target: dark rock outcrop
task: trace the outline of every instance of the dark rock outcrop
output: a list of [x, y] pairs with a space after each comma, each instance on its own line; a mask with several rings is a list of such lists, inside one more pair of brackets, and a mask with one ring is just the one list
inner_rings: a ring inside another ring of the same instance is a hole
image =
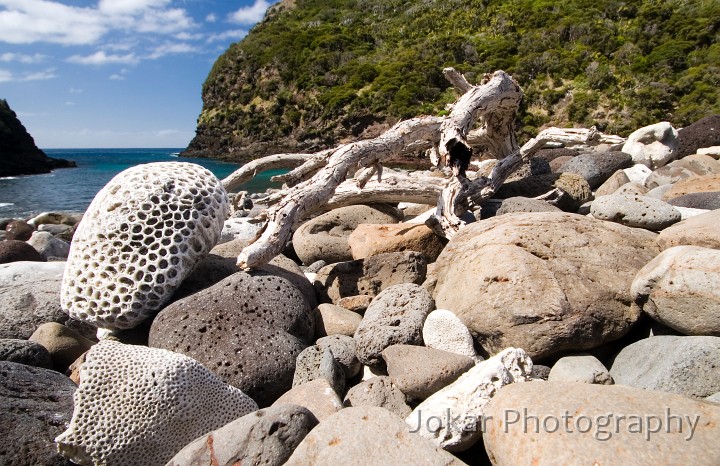
[[76, 167], [75, 162], [66, 160], [47, 157], [45, 153], [36, 146], [34, 140], [16, 116], [15, 112], [11, 110], [6, 100], [0, 98], [0, 177], [48, 173], [54, 169], [59, 168]]

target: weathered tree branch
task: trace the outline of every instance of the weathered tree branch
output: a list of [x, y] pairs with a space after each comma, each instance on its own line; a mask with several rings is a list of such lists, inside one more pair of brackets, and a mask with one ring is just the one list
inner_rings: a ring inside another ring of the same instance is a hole
[[327, 164], [328, 160], [331, 155], [342, 147], [342, 146], [336, 148], [328, 149], [310, 155], [303, 164], [285, 174], [272, 177], [270, 181], [277, 182], [283, 182], [289, 187], [294, 186], [301, 182], [309, 179], [323, 167]]
[[345, 180], [349, 171], [357, 166], [366, 167], [371, 166], [401, 151], [411, 143], [423, 140], [432, 141], [436, 136], [443, 118], [425, 116], [399, 122], [377, 138], [356, 142], [342, 146], [331, 155], [326, 166], [319, 170], [309, 181], [301, 183], [288, 190], [283, 200], [268, 209], [267, 213], [268, 219], [261, 236], [258, 240], [244, 249], [238, 257], [238, 265], [244, 269], [255, 268], [264, 264], [280, 253], [290, 239], [296, 226], [308, 213], [327, 203], [332, 197], [337, 186]]
[[256, 174], [267, 170], [283, 168], [294, 168], [302, 165], [315, 154], [276, 154], [264, 157], [248, 162], [222, 180], [221, 182], [226, 191], [231, 192], [239, 186], [253, 178]]

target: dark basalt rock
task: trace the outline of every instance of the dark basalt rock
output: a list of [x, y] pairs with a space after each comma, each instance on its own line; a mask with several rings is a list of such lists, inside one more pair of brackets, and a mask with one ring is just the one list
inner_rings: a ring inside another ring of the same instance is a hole
[[40, 253], [27, 243], [23, 241], [15, 240], [8, 240], [4, 241], [0, 241], [0, 264], [19, 261], [32, 261], [43, 262], [46, 260], [40, 254]]
[[720, 115], [711, 115], [697, 121], [686, 127], [678, 131], [678, 139], [679, 145], [676, 158], [681, 158], [696, 153], [698, 149], [720, 145]]
[[45, 153], [36, 146], [34, 140], [18, 119], [15, 112], [11, 110], [6, 100], [0, 98], [0, 177], [48, 173], [54, 169], [59, 168], [76, 167], [75, 162], [66, 160], [47, 157]]
[[268, 406], [292, 386], [296, 357], [311, 343], [314, 333], [314, 322], [311, 316], [311, 310], [301, 292], [286, 279], [270, 275], [253, 277], [243, 272], [238, 272], [203, 290], [172, 303], [158, 314], [150, 329], [149, 346], [162, 348], [181, 353], [196, 359], [226, 382], [241, 389], [261, 406]]

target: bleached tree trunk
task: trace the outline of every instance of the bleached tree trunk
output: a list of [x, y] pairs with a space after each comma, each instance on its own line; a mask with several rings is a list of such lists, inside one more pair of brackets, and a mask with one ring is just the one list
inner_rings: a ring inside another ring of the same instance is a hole
[[427, 146], [432, 145], [443, 118], [425, 116], [399, 122], [377, 138], [356, 142], [342, 146], [331, 155], [327, 164], [322, 168], [309, 180], [302, 182], [287, 190], [284, 199], [267, 210], [267, 221], [263, 228], [262, 234], [258, 240], [244, 249], [238, 257], [238, 265], [244, 269], [255, 268], [268, 262], [280, 253], [290, 239], [295, 228], [308, 212], [312, 212], [328, 202], [332, 197], [337, 186], [345, 180], [350, 170], [360, 167], [372, 166], [403, 150], [407, 145], [420, 141], [428, 141]]

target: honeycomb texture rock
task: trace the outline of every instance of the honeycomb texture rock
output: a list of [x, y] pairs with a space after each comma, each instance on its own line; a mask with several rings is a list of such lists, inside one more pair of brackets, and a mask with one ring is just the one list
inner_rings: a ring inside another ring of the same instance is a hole
[[68, 259], [61, 292], [62, 307], [71, 316], [91, 323], [101, 328], [114, 329], [132, 328], [151, 315], [167, 302], [176, 288], [218, 241], [228, 210], [227, 193], [214, 175], [199, 165], [176, 162], [162, 162], [136, 166], [119, 173], [97, 194], [77, 228]]
[[105, 339], [94, 346], [88, 353], [80, 375], [80, 384], [74, 395], [74, 412], [68, 429], [55, 439], [61, 454], [76, 463], [83, 465], [163, 465], [177, 452], [194, 439], [258, 409], [256, 403], [240, 390], [225, 384], [198, 362], [183, 355], [164, 350], [124, 344]]

